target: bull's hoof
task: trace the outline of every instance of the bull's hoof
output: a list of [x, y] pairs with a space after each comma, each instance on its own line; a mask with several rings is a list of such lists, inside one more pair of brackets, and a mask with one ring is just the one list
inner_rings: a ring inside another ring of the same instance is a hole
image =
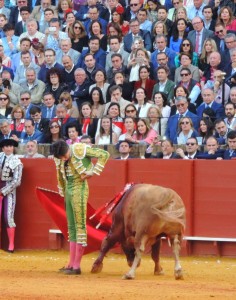
[[154, 275], [157, 276], [165, 275], [164, 274], [164, 273], [163, 269], [158, 270], [154, 271]]
[[98, 264], [94, 263], [91, 270], [91, 273], [100, 273], [102, 271], [103, 267], [103, 263]]
[[135, 279], [134, 275], [129, 274], [131, 273], [126, 273], [128, 274], [123, 275], [122, 279], [124, 280], [128, 280]]
[[174, 275], [175, 275], [175, 279], [178, 280], [183, 280], [184, 279], [182, 269], [177, 269], [179, 270], [175, 270]]

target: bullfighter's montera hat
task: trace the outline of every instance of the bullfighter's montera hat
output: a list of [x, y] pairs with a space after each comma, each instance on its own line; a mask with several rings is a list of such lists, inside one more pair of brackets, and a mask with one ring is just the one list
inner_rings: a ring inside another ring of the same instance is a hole
[[18, 142], [13, 139], [3, 139], [0, 143], [0, 148], [3, 148], [5, 146], [11, 146], [18, 147]]

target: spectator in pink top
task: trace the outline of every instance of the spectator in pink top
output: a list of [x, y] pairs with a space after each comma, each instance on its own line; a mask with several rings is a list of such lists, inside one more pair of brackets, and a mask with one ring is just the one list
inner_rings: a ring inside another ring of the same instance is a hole
[[153, 143], [154, 139], [157, 138], [157, 132], [153, 129], [150, 126], [148, 119], [139, 119], [137, 123], [137, 132], [133, 137], [133, 138], [132, 142], [138, 144], [151, 145], [149, 144]]

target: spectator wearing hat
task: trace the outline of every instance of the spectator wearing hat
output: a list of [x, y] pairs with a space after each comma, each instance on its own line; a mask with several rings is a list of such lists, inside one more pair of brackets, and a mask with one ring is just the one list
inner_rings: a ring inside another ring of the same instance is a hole
[[14, 219], [14, 215], [16, 200], [16, 188], [21, 184], [22, 172], [23, 166], [19, 158], [14, 155], [14, 147], [18, 147], [18, 143], [13, 139], [5, 139], [1, 141], [0, 146], [2, 148], [2, 152], [0, 154], [0, 172], [1, 176], [0, 185], [0, 215], [2, 212], [2, 203], [4, 208], [4, 221], [6, 225], [7, 231], [8, 240], [9, 242], [7, 251], [10, 253], [14, 253], [14, 247], [15, 229], [16, 225]]

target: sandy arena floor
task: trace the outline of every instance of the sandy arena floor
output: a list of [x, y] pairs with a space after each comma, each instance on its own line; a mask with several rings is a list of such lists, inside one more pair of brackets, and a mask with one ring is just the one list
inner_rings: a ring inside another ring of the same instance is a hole
[[153, 276], [153, 263], [148, 255], [143, 258], [141, 266], [137, 269], [136, 279], [131, 281], [126, 281], [121, 279], [122, 275], [129, 269], [124, 256], [116, 254], [110, 254], [105, 258], [103, 271], [99, 274], [91, 274], [90, 269], [97, 254], [95, 253], [84, 256], [82, 264], [82, 270], [83, 274], [79, 276], [71, 276], [60, 274], [57, 270], [65, 264], [67, 260], [68, 253], [63, 251], [18, 251], [13, 254], [8, 254], [0, 249], [0, 299], [8, 300], [15, 299], [71, 299], [75, 299], [118, 300], [177, 299], [236, 299], [236, 259], [220, 258], [200, 257], [181, 258], [184, 271], [184, 281], [176, 281], [173, 276], [173, 267], [174, 263], [172, 258], [162, 258], [162, 266], [165, 272], [164, 276]]

